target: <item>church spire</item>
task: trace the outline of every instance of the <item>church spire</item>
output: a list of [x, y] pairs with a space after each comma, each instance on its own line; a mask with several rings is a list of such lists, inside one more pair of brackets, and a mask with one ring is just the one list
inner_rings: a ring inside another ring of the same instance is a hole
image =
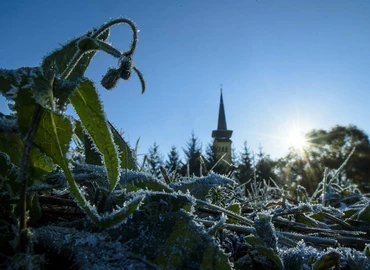
[[226, 140], [230, 139], [231, 136], [233, 131], [231, 130], [227, 130], [227, 126], [226, 121], [225, 112], [223, 100], [222, 90], [222, 86], [221, 85], [220, 101], [218, 119], [218, 128], [212, 132], [212, 137], [218, 139], [226, 139]]
[[223, 101], [222, 90], [222, 86], [221, 88], [220, 103], [219, 107], [218, 124], [218, 130], [227, 130], [227, 127], [225, 113]]

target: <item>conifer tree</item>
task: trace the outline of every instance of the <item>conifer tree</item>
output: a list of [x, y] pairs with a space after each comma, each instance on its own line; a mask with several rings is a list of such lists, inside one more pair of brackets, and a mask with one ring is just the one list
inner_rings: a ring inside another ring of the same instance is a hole
[[210, 171], [212, 170], [213, 172], [221, 174], [226, 174], [229, 166], [225, 164], [225, 162], [219, 159], [216, 154], [213, 143], [211, 143], [207, 145], [206, 152], [206, 160], [207, 170]]
[[276, 182], [278, 182], [278, 177], [276, 173], [274, 171], [276, 164], [276, 162], [270, 158], [270, 156], [264, 153], [263, 150], [262, 146], [259, 146], [259, 151], [257, 155], [257, 162], [255, 166], [256, 175], [256, 179], [257, 181], [261, 181], [266, 180], [267, 182], [270, 178], [272, 179]]
[[166, 167], [167, 171], [172, 172], [176, 170], [180, 170], [182, 165], [178, 151], [176, 147], [177, 146], [172, 146], [171, 149], [170, 153], [168, 154], [167, 159], [165, 165], [165, 169]]
[[240, 154], [240, 158], [237, 164], [237, 169], [235, 173], [235, 176], [240, 183], [245, 183], [252, 179], [254, 176], [254, 172], [251, 154], [246, 142], [245, 140], [242, 151]]
[[158, 178], [160, 178], [161, 174], [160, 170], [160, 166], [163, 166], [163, 158], [160, 152], [159, 151], [159, 145], [156, 144], [156, 142], [154, 142], [153, 146], [149, 148], [149, 154], [148, 158], [149, 168], [150, 173], [157, 177]]
[[188, 166], [189, 168], [189, 174], [190, 176], [194, 174], [196, 176], [200, 176], [201, 167], [200, 155], [201, 157], [201, 145], [198, 138], [194, 136], [196, 135], [192, 132], [190, 140], [186, 143], [186, 148], [183, 149], [185, 156], [186, 159], [184, 163], [185, 163], [181, 170], [181, 174], [186, 176], [188, 173]]

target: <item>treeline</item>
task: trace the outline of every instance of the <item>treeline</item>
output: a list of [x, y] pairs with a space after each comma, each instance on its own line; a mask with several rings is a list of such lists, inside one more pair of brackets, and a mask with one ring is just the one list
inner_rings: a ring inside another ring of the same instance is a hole
[[[201, 143], [193, 132], [190, 139], [182, 149], [172, 146], [171, 151], [164, 157], [156, 143], [150, 147], [146, 162], [148, 171], [158, 177], [162, 177], [163, 173], [160, 168], [165, 169], [167, 173], [176, 176], [201, 176], [213, 172], [226, 175], [235, 179], [241, 184], [246, 183], [247, 190], [253, 182], [272, 181], [280, 187], [286, 190], [295, 191], [299, 185], [305, 188], [308, 194], [312, 194], [316, 189], [323, 178], [326, 177], [328, 182], [333, 177], [338, 177], [343, 187], [349, 181], [357, 185], [362, 192], [370, 192], [370, 144], [368, 135], [355, 126], [336, 126], [329, 130], [312, 130], [306, 134], [307, 146], [301, 149], [290, 148], [287, 155], [279, 159], [273, 159], [260, 148], [255, 155], [249, 148], [246, 141], [238, 154], [233, 148], [231, 164], [216, 157], [212, 142], [207, 145], [204, 152]], [[185, 161], [180, 158], [180, 149], [184, 152]]]

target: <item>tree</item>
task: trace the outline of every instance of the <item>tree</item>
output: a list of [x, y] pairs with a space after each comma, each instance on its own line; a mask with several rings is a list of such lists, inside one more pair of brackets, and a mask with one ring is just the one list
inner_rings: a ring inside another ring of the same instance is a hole
[[194, 136], [196, 135], [192, 131], [190, 140], [187, 142], [186, 146], [187, 147], [183, 149], [185, 156], [186, 160], [185, 161], [185, 165], [182, 167], [181, 172], [182, 175], [187, 175], [188, 173], [188, 167], [189, 169], [189, 175], [193, 175], [200, 176], [201, 166], [200, 155], [201, 157], [201, 145], [198, 138]]
[[226, 174], [229, 168], [229, 166], [224, 162], [217, 157], [214, 147], [214, 145], [213, 143], [209, 143], [207, 146], [206, 151], [206, 166], [208, 171], [212, 171], [211, 170], [216, 173], [222, 174]]
[[176, 146], [172, 146], [171, 149], [170, 153], [168, 154], [165, 166], [166, 169], [171, 172], [180, 169], [182, 165], [182, 163], [180, 159], [179, 154], [177, 150]]
[[278, 182], [278, 177], [276, 173], [275, 172], [276, 161], [270, 158], [270, 156], [264, 153], [263, 150], [262, 146], [259, 146], [259, 151], [257, 155], [257, 162], [255, 166], [256, 179], [257, 181], [261, 181], [266, 180], [267, 182], [270, 178], [272, 179], [276, 182]]
[[247, 145], [247, 144], [246, 140], [244, 143], [242, 152], [240, 154], [240, 158], [237, 164], [237, 168], [235, 174], [236, 179], [241, 183], [245, 183], [252, 179], [254, 172], [253, 165], [251, 157], [251, 154]]
[[159, 151], [159, 146], [154, 142], [153, 146], [149, 148], [149, 154], [148, 158], [149, 168], [150, 173], [157, 177], [158, 178], [160, 178], [161, 175], [160, 168], [163, 164], [163, 160], [162, 156]]
[[339, 181], [346, 180], [350, 180], [359, 186], [364, 191], [370, 191], [370, 187], [369, 183], [370, 177], [370, 144], [368, 135], [353, 125], [345, 126], [334, 126], [330, 131], [322, 130], [313, 130], [306, 134], [307, 146], [301, 151], [297, 151], [297, 149], [291, 148], [287, 156], [279, 161], [279, 169], [283, 176], [291, 183], [299, 184], [305, 187], [310, 195], [317, 187], [318, 183], [322, 180], [325, 168], [335, 170], [339, 168], [348, 157], [355, 146], [355, 151], [338, 177]]

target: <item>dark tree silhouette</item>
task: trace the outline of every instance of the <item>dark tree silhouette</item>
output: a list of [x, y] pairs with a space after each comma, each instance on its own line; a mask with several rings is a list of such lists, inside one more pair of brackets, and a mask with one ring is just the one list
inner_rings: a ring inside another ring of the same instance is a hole
[[219, 160], [219, 158], [216, 154], [213, 143], [209, 143], [207, 146], [206, 151], [206, 163], [207, 171], [212, 171], [219, 174], [226, 174], [228, 171], [230, 166], [223, 161], [224, 160]]
[[247, 145], [247, 143], [245, 140], [242, 151], [240, 154], [240, 157], [237, 163], [235, 174], [235, 178], [241, 183], [245, 183], [252, 179], [254, 176], [254, 170], [252, 160], [251, 153]]
[[170, 153], [168, 154], [167, 159], [165, 165], [165, 169], [166, 167], [167, 171], [172, 172], [176, 170], [180, 170], [182, 166], [182, 162], [181, 162], [179, 154], [177, 150], [176, 146], [172, 146], [171, 149]]
[[161, 177], [160, 166], [163, 166], [163, 159], [161, 154], [159, 151], [159, 146], [154, 142], [153, 146], [149, 148], [149, 154], [148, 158], [149, 168], [150, 173], [159, 178]]
[[187, 143], [185, 148], [183, 150], [185, 155], [186, 161], [185, 159], [184, 165], [181, 170], [181, 174], [183, 175], [187, 175], [188, 171], [188, 167], [189, 169], [189, 174], [190, 176], [194, 174], [196, 176], [200, 176], [201, 166], [201, 162], [200, 158], [201, 154], [201, 145], [198, 138], [194, 136], [196, 135], [192, 131], [191, 136], [191, 137]]
[[325, 168], [335, 170], [339, 168], [347, 158], [355, 146], [355, 151], [342, 171], [339, 175], [339, 180], [350, 180], [357, 184], [362, 191], [370, 192], [370, 144], [368, 135], [353, 125], [346, 126], [334, 126], [330, 131], [320, 130], [313, 130], [306, 134], [308, 145], [300, 152], [293, 148], [291, 148], [287, 156], [279, 160], [278, 166], [280, 173], [286, 181], [286, 184], [295, 186], [299, 184], [305, 187], [310, 195], [315, 190], [318, 184], [323, 178]]

